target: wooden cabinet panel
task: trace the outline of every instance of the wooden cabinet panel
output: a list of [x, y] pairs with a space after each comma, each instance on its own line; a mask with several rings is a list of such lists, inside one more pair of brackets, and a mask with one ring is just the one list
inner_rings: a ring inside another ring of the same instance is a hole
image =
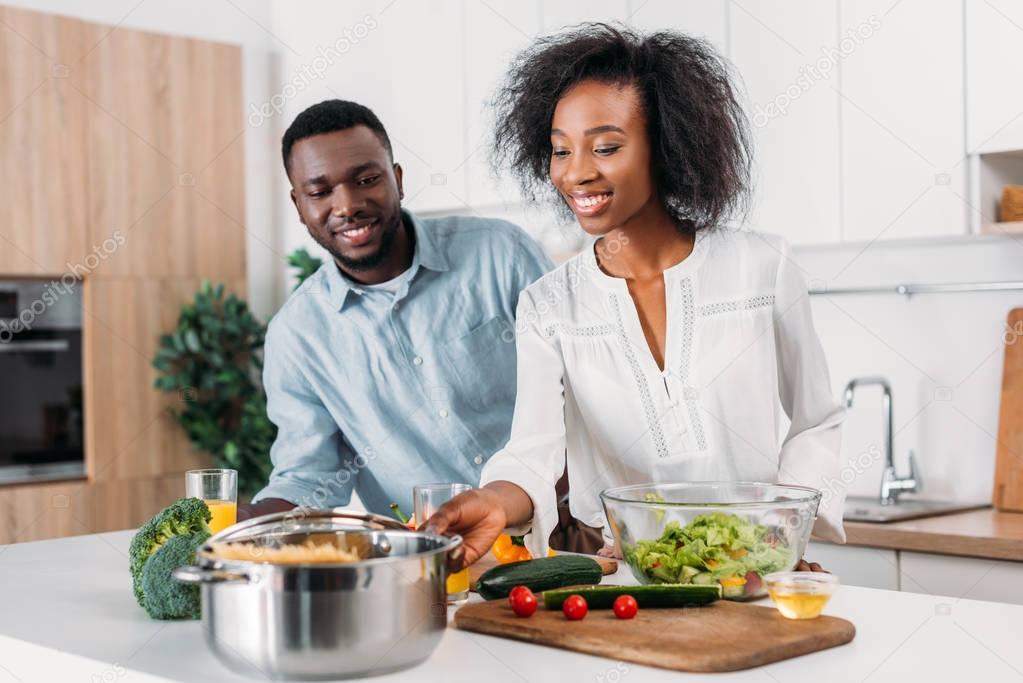
[[[130, 278], [93, 278], [86, 281], [84, 312], [86, 436], [86, 466], [91, 481], [153, 476], [206, 466], [208, 457], [193, 451], [183, 431], [166, 412], [176, 402], [188, 400], [187, 396], [169, 396], [152, 387], [157, 374], [151, 365], [160, 335], [173, 330], [177, 322], [181, 305], [191, 300], [202, 284], [199, 280], [141, 280]], [[244, 278], [228, 284], [229, 289], [244, 296]]]
[[73, 85], [71, 76], [83, 49], [84, 24], [76, 20], [0, 6], [0, 184], [0, 272], [6, 274], [61, 274], [81, 260], [85, 247], [85, 216], [84, 100]]
[[116, 480], [95, 484], [79, 481], [74, 481], [0, 487], [0, 544], [4, 544], [136, 528], [170, 503], [184, 495], [184, 477], [180, 472], [157, 477], [129, 480]]
[[84, 61], [77, 82], [87, 102], [85, 117], [88, 134], [88, 235], [90, 248], [118, 235], [124, 243], [94, 271], [101, 276], [192, 277], [232, 280], [245, 274], [244, 180], [243, 159], [244, 129], [240, 48], [221, 44], [88, 24], [86, 39], [97, 44]]

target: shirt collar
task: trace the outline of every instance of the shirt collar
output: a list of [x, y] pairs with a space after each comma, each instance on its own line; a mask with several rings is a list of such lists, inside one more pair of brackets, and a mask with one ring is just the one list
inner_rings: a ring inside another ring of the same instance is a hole
[[[430, 230], [412, 213], [404, 210], [401, 213], [404, 224], [410, 226], [415, 237], [414, 254], [410, 268], [411, 272], [410, 282], [414, 279], [419, 266], [440, 272], [449, 270], [449, 264], [445, 253], [437, 242], [437, 236]], [[332, 309], [339, 311], [342, 310], [353, 288], [353, 283], [342, 275], [336, 264], [331, 260], [326, 263], [326, 292]]]

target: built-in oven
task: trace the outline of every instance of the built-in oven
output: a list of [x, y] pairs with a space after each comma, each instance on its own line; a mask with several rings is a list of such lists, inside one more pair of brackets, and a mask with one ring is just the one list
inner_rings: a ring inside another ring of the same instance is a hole
[[85, 477], [83, 440], [82, 281], [66, 278], [62, 280], [0, 280], [0, 484]]

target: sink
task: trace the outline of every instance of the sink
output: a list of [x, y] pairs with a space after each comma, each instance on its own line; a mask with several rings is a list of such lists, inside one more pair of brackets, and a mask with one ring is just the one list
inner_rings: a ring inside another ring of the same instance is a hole
[[919, 500], [903, 498], [894, 504], [883, 505], [877, 497], [847, 497], [843, 519], [849, 521], [881, 523], [907, 520], [948, 514], [988, 507], [989, 503], [969, 503], [945, 501]]

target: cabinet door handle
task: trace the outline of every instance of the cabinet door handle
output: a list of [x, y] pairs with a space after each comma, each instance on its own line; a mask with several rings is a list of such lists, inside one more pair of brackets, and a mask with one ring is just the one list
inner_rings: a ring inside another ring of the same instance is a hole
[[0, 343], [0, 353], [35, 352], [66, 352], [69, 348], [69, 343], [65, 340], [42, 340], [38, 341], [16, 342]]

